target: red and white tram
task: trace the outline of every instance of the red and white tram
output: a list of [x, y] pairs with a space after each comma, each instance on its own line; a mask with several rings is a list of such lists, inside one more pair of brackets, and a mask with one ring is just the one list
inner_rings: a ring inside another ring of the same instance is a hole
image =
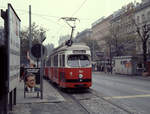
[[65, 88], [89, 88], [92, 84], [92, 76], [91, 59], [91, 55], [90, 48], [84, 44], [74, 43], [70, 46], [66, 46], [68, 45], [61, 46], [53, 50], [48, 59], [47, 64], [45, 68], [45, 76], [53, 82], [59, 85], [60, 87]]

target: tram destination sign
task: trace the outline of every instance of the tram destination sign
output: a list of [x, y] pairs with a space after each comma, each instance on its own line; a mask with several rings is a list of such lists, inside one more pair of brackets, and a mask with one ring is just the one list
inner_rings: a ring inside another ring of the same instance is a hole
[[81, 54], [85, 54], [86, 52], [86, 50], [73, 50], [73, 53], [76, 54], [80, 53]]
[[7, 19], [8, 23], [8, 42], [7, 40], [8, 46], [8, 74], [9, 84], [8, 82], [9, 88], [9, 92], [10, 92], [14, 89], [16, 88], [19, 83], [20, 69], [20, 38], [19, 34], [20, 30], [20, 20], [16, 13], [11, 5], [12, 4], [8, 4], [8, 12], [7, 17], [8, 15]]

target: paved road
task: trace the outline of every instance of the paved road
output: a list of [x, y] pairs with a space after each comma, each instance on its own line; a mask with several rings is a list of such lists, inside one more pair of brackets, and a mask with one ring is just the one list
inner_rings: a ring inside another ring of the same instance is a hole
[[124, 109], [137, 114], [150, 114], [150, 80], [128, 76], [118, 76], [112, 75], [114, 76], [109, 75], [109, 76], [103, 73], [93, 73], [93, 84], [92, 89], [98, 92], [103, 98]]

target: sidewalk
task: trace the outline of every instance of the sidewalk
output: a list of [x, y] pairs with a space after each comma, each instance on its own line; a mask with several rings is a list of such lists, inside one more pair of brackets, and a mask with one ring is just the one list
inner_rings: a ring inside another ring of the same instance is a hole
[[10, 114], [22, 114], [20, 113], [28, 114], [27, 111], [28, 110], [31, 108], [27, 106], [30, 104], [36, 104], [51, 103], [58, 103], [66, 100], [57, 92], [58, 91], [54, 89], [48, 81], [44, 80], [43, 81], [43, 99], [37, 97], [37, 93], [26, 93], [26, 98], [24, 98], [24, 85], [23, 81], [21, 82], [20, 83], [17, 89], [17, 100], [16, 98], [17, 105], [15, 106], [13, 106], [13, 111], [10, 111]]
[[125, 77], [132, 77], [133, 78], [146, 80], [150, 81], [150, 76], [146, 76], [138, 75], [129, 75], [117, 74], [111, 73], [113, 74], [109, 73], [95, 71], [91, 73], [94, 73], [92, 74], [100, 75], [113, 76], [117, 76], [122, 77], [120, 76]]
[[95, 91], [94, 94], [89, 93], [83, 94], [77, 94], [73, 95], [79, 98], [76, 98], [81, 100], [79, 101], [82, 105], [81, 107], [78, 103], [71, 101], [73, 100], [67, 99], [66, 100], [55, 90], [48, 81], [43, 80], [43, 89], [44, 87], [43, 95], [43, 99], [37, 98], [37, 94], [27, 94], [25, 99], [24, 97], [24, 90], [23, 92], [24, 87], [23, 82], [20, 83], [17, 89], [17, 105], [15, 106], [13, 106], [13, 111], [9, 111], [11, 112], [8, 114], [90, 114], [85, 111], [85, 106], [90, 113], [91, 114], [127, 114], [127, 112], [110, 103], [105, 100], [100, 98], [98, 94]]

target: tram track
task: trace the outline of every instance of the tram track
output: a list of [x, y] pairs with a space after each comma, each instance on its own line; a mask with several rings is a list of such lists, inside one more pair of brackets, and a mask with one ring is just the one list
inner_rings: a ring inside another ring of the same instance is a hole
[[109, 100], [108, 100], [101, 96], [99, 96], [97, 92], [93, 90], [92, 91], [92, 92], [94, 95], [107, 102], [120, 109], [124, 111], [129, 114], [136, 114], [133, 112], [131, 112], [124, 108], [116, 104]]
[[[82, 108], [82, 112], [83, 110], [85, 114], [90, 114], [93, 112], [84, 105], [79, 101], [87, 100], [91, 100], [93, 98], [97, 98], [101, 99], [106, 102], [116, 107], [121, 110], [122, 110], [128, 114], [134, 114], [134, 112], [130, 112], [130, 111], [116, 104], [111, 101], [106, 99], [102, 96], [101, 96], [95, 91], [91, 89], [88, 90], [87, 94], [91, 94], [91, 98], [90, 95], [88, 98], [84, 98], [83, 95], [84, 92], [80, 91], [81, 92], [79, 92], [69, 89], [71, 90], [67, 89], [65, 91], [57, 86], [51, 83], [54, 88], [58, 90], [58, 91], [66, 100], [66, 102], [71, 102], [78, 106], [81, 110]], [[80, 98], [77, 97], [80, 96]]]
[[73, 101], [77, 102], [75, 103], [79, 105], [77, 106], [79, 106], [87, 113], [85, 114], [90, 114], [90, 111], [81, 103], [79, 103], [81, 102], [72, 95], [69, 96], [73, 99]]
[[80, 101], [80, 99], [78, 99], [74, 96], [72, 95], [74, 94], [69, 91], [67, 91], [58, 87], [58, 86], [53, 83], [49, 81], [50, 84], [56, 89], [57, 89], [57, 90], [66, 100], [66, 102], [70, 101], [69, 102], [75, 103], [75, 105], [76, 105], [80, 108], [82, 109], [85, 114], [90, 114], [90, 112]]
[[[84, 106], [80, 101], [80, 99], [78, 99], [74, 96], [72, 92], [70, 93], [71, 92], [66, 92], [59, 89], [58, 88], [59, 93], [65, 98], [69, 101], [73, 102], [74, 103], [83, 110], [85, 114], [92, 114], [90, 113], [91, 111]], [[83, 100], [83, 99], [82, 98], [82, 100]]]
[[[88, 92], [92, 94], [94, 96], [96, 96], [96, 98], [99, 98], [108, 103], [116, 107], [117, 107], [117, 108], [122, 110], [128, 114], [135, 114], [135, 112], [131, 112], [128, 110], [116, 104], [109, 100], [108, 100], [101, 96], [99, 96], [97, 92], [91, 89], [90, 88]], [[86, 114], [90, 114], [91, 111], [89, 109], [85, 108], [85, 106], [80, 103], [80, 99], [81, 101], [84, 100], [91, 100], [91, 98], [90, 98], [76, 99], [76, 97], [72, 95], [69, 96], [78, 104], [86, 111], [89, 112]]]

